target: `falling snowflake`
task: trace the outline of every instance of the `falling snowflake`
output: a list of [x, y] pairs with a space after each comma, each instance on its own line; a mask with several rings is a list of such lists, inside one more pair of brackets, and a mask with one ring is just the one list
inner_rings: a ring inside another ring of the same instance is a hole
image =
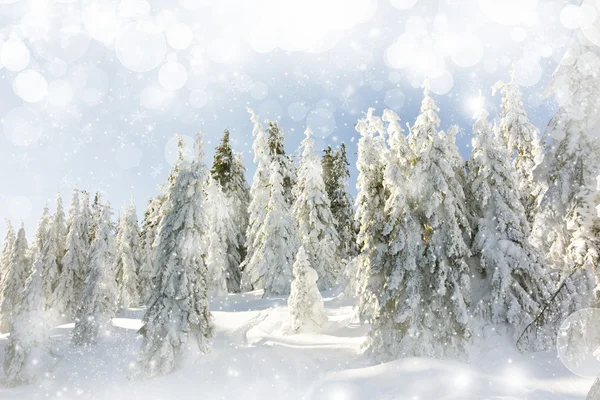
[[156, 177], [160, 175], [163, 169], [163, 165], [161, 164], [157, 164], [159, 165], [153, 166], [151, 168], [151, 175], [152, 177]]

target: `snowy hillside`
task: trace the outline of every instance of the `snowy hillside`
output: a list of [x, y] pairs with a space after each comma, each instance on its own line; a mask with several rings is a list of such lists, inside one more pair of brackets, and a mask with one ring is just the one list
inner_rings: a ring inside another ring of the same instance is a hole
[[[114, 338], [102, 340], [97, 347], [84, 350], [69, 347], [72, 323], [55, 327], [51, 333], [56, 353], [61, 357], [55, 369], [36, 384], [13, 389], [0, 388], [0, 399], [5, 400], [42, 399], [146, 400], [239, 399], [392, 400], [490, 399], [582, 400], [594, 381], [578, 377], [569, 372], [556, 357], [554, 352], [523, 355], [514, 350], [513, 346], [492, 334], [487, 339], [481, 354], [473, 354], [469, 365], [463, 363], [419, 358], [408, 358], [375, 366], [361, 353], [360, 348], [367, 328], [353, 322], [352, 302], [340, 296], [331, 297], [324, 293], [328, 322], [319, 334], [284, 335], [288, 312], [285, 298], [261, 299], [260, 291], [214, 298], [211, 306], [215, 318], [216, 334], [212, 351], [178, 372], [151, 380], [131, 381], [127, 378], [141, 342], [136, 332], [141, 326], [142, 309], [130, 309], [112, 320], [115, 327]], [[0, 351], [7, 344], [5, 335], [0, 338]]]

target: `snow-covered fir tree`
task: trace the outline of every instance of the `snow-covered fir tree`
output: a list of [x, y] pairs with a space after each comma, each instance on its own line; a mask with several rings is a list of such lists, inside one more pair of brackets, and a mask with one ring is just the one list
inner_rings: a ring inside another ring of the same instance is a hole
[[270, 175], [270, 167], [269, 142], [257, 115], [250, 109], [248, 109], [254, 126], [252, 134], [254, 138], [253, 146], [254, 156], [254, 162], [256, 167], [250, 193], [251, 200], [248, 209], [248, 216], [249, 220], [246, 235], [246, 257], [242, 265], [242, 290], [246, 291], [260, 289], [264, 287], [260, 278], [262, 261], [256, 254], [259, 248], [262, 244], [263, 238], [259, 235], [262, 232], [267, 212], [265, 205], [269, 202], [270, 192], [270, 187], [269, 183]]
[[81, 191], [82, 195], [80, 199], [80, 208], [81, 220], [82, 224], [81, 229], [82, 242], [88, 244], [88, 250], [92, 242], [94, 234], [94, 217], [92, 213], [92, 209], [90, 207], [90, 196], [88, 191]]
[[234, 210], [231, 203], [231, 199], [224, 194], [218, 182], [211, 177], [206, 191], [207, 223], [208, 230], [207, 235], [208, 247], [207, 251], [208, 279], [208, 290], [218, 295], [225, 294], [228, 290], [229, 274], [239, 272], [239, 264], [236, 265], [235, 260], [230, 260], [237, 257], [238, 253], [230, 254], [227, 249], [231, 248], [237, 251], [238, 232], [235, 227]]
[[600, 130], [600, 115], [597, 111], [600, 107], [600, 73], [597, 68], [590, 68], [589, 57], [600, 57], [600, 48], [586, 38], [581, 30], [576, 32], [572, 49], [567, 52], [565, 62], [561, 63], [553, 76], [550, 91], [561, 100], [559, 109], [548, 125], [546, 132], [549, 141], [544, 159], [535, 172], [540, 180], [547, 182], [547, 189], [541, 200], [532, 231], [532, 242], [546, 257], [546, 264], [564, 278], [569, 277], [569, 282], [561, 287], [568, 299], [562, 302], [562, 318], [580, 308], [593, 306], [598, 303], [593, 293], [596, 284], [597, 267], [599, 262], [600, 220], [595, 213], [594, 191], [596, 177], [600, 170], [600, 142], [597, 135]]
[[418, 258], [419, 272], [422, 276], [421, 299], [426, 302], [420, 314], [411, 317], [418, 329], [410, 333], [418, 336], [419, 340], [411, 342], [415, 347], [403, 349], [403, 355], [426, 356], [440, 358], [464, 358], [466, 345], [471, 334], [469, 311], [471, 295], [470, 271], [466, 260], [470, 255], [469, 244], [471, 235], [465, 196], [463, 190], [464, 179], [462, 175], [463, 163], [455, 143], [457, 129], [451, 128], [448, 133], [438, 132], [439, 120], [437, 106], [426, 87], [420, 113], [411, 131], [409, 142], [416, 156], [410, 161], [413, 165], [410, 180], [410, 196], [416, 206], [414, 210], [421, 229], [421, 252]]
[[229, 292], [240, 292], [241, 274], [240, 266], [245, 256], [246, 251], [245, 246], [245, 238], [248, 221], [249, 188], [244, 176], [245, 170], [241, 158], [241, 154], [235, 154], [231, 148], [229, 131], [226, 130], [220, 143], [216, 150], [214, 158], [213, 167], [211, 171], [213, 178], [217, 180], [224, 194], [230, 199], [234, 222], [232, 227], [236, 232], [235, 237], [231, 236], [231, 240], [227, 244], [227, 250], [229, 262], [227, 276], [227, 288]]
[[42, 275], [42, 258], [38, 258], [34, 264], [32, 272], [25, 282], [23, 296], [23, 301], [18, 310], [10, 334], [8, 344], [5, 349], [4, 368], [5, 382], [10, 386], [15, 386], [33, 383], [40, 373], [39, 369], [43, 364], [40, 359], [48, 352], [48, 335], [49, 327], [45, 312], [45, 303]]
[[508, 83], [500, 81], [495, 84], [493, 88], [494, 95], [498, 90], [502, 95], [502, 101], [498, 128], [499, 134], [508, 151], [517, 175], [516, 181], [520, 198], [526, 213], [527, 218], [530, 224], [533, 220], [542, 187], [534, 178], [533, 173], [536, 166], [541, 162], [543, 157], [539, 131], [529, 120], [526, 112], [523, 107], [521, 91], [519, 85], [515, 80], [513, 72]]
[[294, 278], [291, 285], [291, 292], [288, 300], [288, 304], [290, 315], [290, 330], [294, 333], [313, 332], [322, 327], [327, 320], [324, 310], [323, 300], [319, 291], [317, 284], [318, 275], [314, 268], [311, 267], [310, 255], [305, 251], [303, 244], [298, 251], [293, 267], [293, 274]]
[[121, 217], [117, 232], [115, 244], [115, 274], [118, 292], [118, 307], [122, 309], [140, 305], [140, 296], [138, 290], [138, 281], [137, 273], [141, 265], [140, 248], [140, 235], [135, 204], [133, 202], [124, 208], [123, 213]]
[[34, 235], [34, 239], [30, 249], [29, 259], [35, 261], [38, 255], [42, 251], [44, 244], [48, 238], [48, 228], [50, 220], [50, 213], [47, 204], [44, 208]]
[[[64, 254], [64, 248], [60, 248], [60, 241], [62, 237], [63, 222], [61, 218], [56, 216], [56, 211], [55, 214], [48, 223], [47, 238], [36, 260], [36, 264], [40, 271], [44, 293], [45, 306], [48, 311], [52, 305], [50, 301], [53, 293], [57, 286], [61, 270], [61, 266], [60, 262]], [[49, 319], [55, 316], [49, 315]]]
[[152, 293], [153, 286], [152, 277], [154, 268], [153, 264], [155, 253], [155, 242], [160, 222], [160, 212], [161, 204], [165, 196], [163, 193], [151, 199], [144, 213], [140, 235], [140, 264], [137, 272], [138, 284], [138, 291], [140, 298], [142, 304], [146, 304]]
[[322, 159], [323, 179], [330, 203], [330, 208], [336, 223], [336, 228], [340, 242], [340, 254], [343, 260], [348, 260], [357, 255], [356, 234], [354, 220], [354, 210], [352, 204], [353, 201], [351, 196], [348, 192], [348, 180], [350, 176], [345, 144], [341, 143], [339, 149], [334, 152], [329, 145]]
[[72, 339], [73, 346], [86, 346], [94, 344], [112, 328], [111, 319], [115, 316], [118, 302], [118, 294], [115, 276], [115, 256], [114, 237], [111, 219], [112, 214], [109, 203], [100, 207], [100, 216], [96, 223], [96, 230], [87, 262], [90, 267], [90, 272], [85, 281], [85, 285], [79, 303]]
[[86, 276], [83, 271], [87, 268], [87, 263], [89, 244], [85, 241], [83, 233], [84, 229], [84, 223], [79, 201], [79, 190], [75, 187], [70, 206], [67, 224], [66, 252], [61, 261], [62, 269], [60, 273], [58, 281], [49, 301], [49, 306], [55, 315], [61, 315], [70, 318], [74, 318], [76, 314], [84, 283]]
[[422, 335], [429, 330], [423, 324], [422, 316], [428, 312], [426, 301], [429, 297], [429, 288], [424, 285], [426, 281], [423, 271], [427, 269], [417, 263], [422, 250], [421, 228], [414, 210], [416, 205], [408, 193], [411, 180], [411, 162], [413, 155], [403, 134], [398, 115], [390, 110], [385, 110], [382, 119], [388, 123], [387, 131], [388, 135], [389, 151], [386, 155], [383, 179], [383, 186], [389, 194], [385, 204], [385, 223], [382, 233], [389, 248], [381, 258], [381, 268], [371, 270], [370, 285], [381, 290], [365, 293], [373, 297], [364, 299], [364, 302], [373, 302], [375, 309], [371, 317], [371, 329], [367, 337], [366, 345], [370, 354], [375, 358], [381, 360], [395, 359], [402, 355], [420, 354], [419, 347]]
[[210, 340], [213, 334], [213, 325], [207, 294], [207, 285], [208, 269], [205, 261], [207, 252], [206, 243], [202, 236], [206, 229], [206, 213], [204, 201], [204, 186], [208, 176], [208, 172], [203, 162], [202, 137], [198, 135], [194, 147], [195, 152], [194, 161], [190, 164], [184, 162], [168, 195], [168, 212], [162, 219], [158, 233], [156, 253], [156, 264], [160, 266], [156, 281], [158, 285], [154, 289], [147, 311], [143, 319], [144, 324], [140, 331], [143, 336], [143, 341], [139, 356], [140, 375], [150, 377], [169, 373], [181, 366], [186, 356], [207, 352], [210, 347]]
[[[474, 200], [471, 213], [475, 221], [474, 236], [472, 248], [473, 255], [477, 258], [482, 280], [479, 292], [483, 294], [476, 307], [478, 314], [482, 315], [485, 321], [495, 324], [507, 324], [515, 335], [519, 335], [538, 313], [549, 295], [549, 283], [546, 272], [542, 266], [541, 257], [528, 240], [529, 227], [524, 206], [520, 201], [520, 187], [517, 182], [516, 167], [511, 164], [510, 153], [498, 143], [503, 137], [497, 138], [492, 130], [487, 111], [482, 107], [474, 116], [472, 151], [468, 166], [468, 180]], [[498, 133], [502, 135], [506, 134], [501, 125]]]
[[279, 168], [284, 179], [283, 185], [286, 200], [291, 207], [294, 202], [294, 192], [296, 174], [294, 163], [292, 158], [286, 154], [284, 146], [285, 139], [283, 131], [279, 126], [277, 121], [266, 121], [268, 126], [268, 142], [271, 161], [276, 160], [281, 164]]
[[1, 251], [0, 256], [0, 289], [2, 286], [3, 279], [7, 272], [10, 259], [12, 246], [16, 238], [16, 234], [12, 225], [10, 221], [6, 219], [6, 232]]
[[269, 182], [270, 190], [270, 196], [266, 207], [267, 213], [258, 236], [260, 240], [257, 248], [249, 262], [257, 271], [257, 280], [263, 283], [264, 290], [264, 297], [290, 294], [292, 275], [292, 268], [296, 252], [298, 248], [298, 236], [297, 227], [289, 208], [285, 195], [284, 178], [281, 169], [281, 165], [277, 160], [273, 160], [270, 167], [271, 173]]
[[298, 180], [296, 188], [296, 199], [294, 206], [293, 213], [299, 228], [299, 236], [305, 252], [308, 254], [310, 266], [318, 273], [318, 286], [320, 290], [330, 289], [336, 282], [340, 272], [340, 259], [338, 251], [339, 241], [336, 229], [336, 222], [330, 210], [330, 203], [322, 176], [322, 168], [320, 160], [314, 149], [314, 142], [311, 129], [307, 128], [305, 132], [305, 138], [300, 145], [301, 161], [298, 173]]
[[29, 249], [25, 231], [23, 224], [21, 226], [11, 247], [9, 259], [2, 282], [0, 289], [0, 331], [5, 333], [10, 331], [15, 320], [17, 311], [23, 306], [23, 290], [26, 281], [31, 272], [30, 260], [28, 257]]
[[359, 227], [357, 241], [360, 251], [356, 274], [356, 283], [349, 283], [356, 288], [359, 299], [357, 307], [362, 321], [370, 320], [372, 313], [378, 306], [375, 301], [375, 297], [381, 290], [382, 281], [376, 277], [381, 274], [384, 255], [387, 251], [387, 245], [383, 232], [385, 228], [385, 203], [387, 195], [383, 185], [384, 157], [387, 151], [384, 126], [381, 118], [373, 115], [374, 109], [369, 107], [366, 117], [358, 121], [355, 128], [359, 134], [357, 166], [358, 171], [357, 184], [356, 212], [355, 217]]

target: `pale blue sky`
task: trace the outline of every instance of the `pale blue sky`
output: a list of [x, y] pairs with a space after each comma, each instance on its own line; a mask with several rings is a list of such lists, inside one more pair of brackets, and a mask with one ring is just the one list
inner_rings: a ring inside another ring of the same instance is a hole
[[[492, 115], [496, 114], [499, 98], [492, 98], [490, 87], [498, 79], [508, 79], [509, 67], [515, 63], [525, 92], [525, 105], [534, 124], [543, 130], [557, 105], [541, 95], [563, 51], [573, 20], [559, 18], [568, 1], [508, 0], [504, 9], [490, 0], [415, 1], [411, 0], [368, 0], [342, 3], [289, 2], [290, 9], [274, 9], [272, 0], [244, 2], [245, 11], [238, 14], [205, 0], [198, 10], [189, 10], [191, 2], [183, 0], [170, 8], [157, 2], [150, 8], [144, 0], [115, 1], [113, 8], [98, 3], [52, 4], [46, 9], [32, 11], [28, 3], [0, 4], [0, 59], [5, 66], [0, 71], [0, 219], [11, 219], [15, 225], [23, 220], [31, 238], [43, 206], [61, 191], [67, 212], [73, 186], [92, 191], [101, 190], [117, 211], [133, 195], [140, 214], [168, 173], [173, 146], [172, 135], [178, 133], [193, 137], [198, 130], [206, 133], [207, 163], [212, 162], [213, 150], [224, 128], [230, 129], [235, 150], [244, 152], [249, 181], [252, 175], [251, 124], [245, 107], [252, 107], [262, 119], [277, 118], [285, 132], [287, 152], [295, 152], [307, 123], [327, 135], [316, 142], [317, 149], [345, 141], [353, 164], [357, 137], [352, 125], [372, 105], [379, 113], [385, 108], [394, 108], [405, 122], [414, 123], [423, 91], [417, 87], [425, 73], [433, 77], [437, 92], [436, 99], [441, 109], [442, 129], [456, 123], [464, 130], [457, 140], [463, 156], [468, 158], [473, 97], [481, 87]], [[321, 52], [306, 52], [307, 48], [331, 47]], [[220, 4], [241, 5], [235, 0], [228, 0]], [[352, 192], [354, 188], [355, 169], [352, 165]], [[515, 21], [517, 10], [524, 16]]]

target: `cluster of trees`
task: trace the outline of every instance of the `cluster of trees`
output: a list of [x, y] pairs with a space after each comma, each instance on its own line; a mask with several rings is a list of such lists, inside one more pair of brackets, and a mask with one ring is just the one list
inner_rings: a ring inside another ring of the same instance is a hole
[[[73, 346], [93, 345], [111, 326], [111, 319], [120, 309], [145, 305], [138, 375], [148, 377], [169, 373], [181, 365], [187, 355], [207, 352], [214, 329], [208, 301], [211, 295], [262, 289], [265, 296], [289, 295], [291, 333], [319, 328], [326, 321], [320, 292], [341, 283], [357, 299], [358, 316], [371, 324], [366, 347], [375, 358], [382, 361], [404, 356], [460, 358], [485, 324], [509, 330], [521, 348], [540, 349], [550, 345], [562, 319], [576, 309], [597, 304], [600, 237], [600, 183], [599, 105], [600, 80], [582, 56], [562, 65], [555, 74], [553, 89], [568, 97], [548, 127], [548, 139], [543, 141], [524, 110], [520, 89], [514, 79], [496, 84], [492, 90], [502, 95], [501, 111], [493, 125], [484, 106], [474, 114], [472, 153], [465, 163], [456, 147], [457, 126], [440, 132], [439, 109], [426, 87], [419, 116], [406, 133], [397, 114], [387, 109], [378, 117], [371, 108], [355, 127], [359, 134], [357, 194], [355, 209], [347, 190], [348, 164], [344, 143], [336, 150], [327, 147], [322, 158], [317, 155], [309, 128], [298, 152], [299, 162], [285, 152], [283, 132], [276, 122], [266, 121], [267, 130], [251, 110], [255, 172], [251, 188], [245, 181], [241, 155], [233, 153], [228, 130], [217, 147], [212, 170], [205, 165], [201, 134], [196, 138], [192, 160], [185, 160], [183, 142], [179, 140], [179, 158], [157, 196], [150, 200], [140, 228], [133, 203], [125, 207], [117, 223], [113, 223], [111, 207], [96, 195], [91, 207], [88, 193], [75, 189], [67, 219], [59, 196], [53, 215], [45, 207], [31, 247], [22, 226], [16, 233], [9, 223], [0, 259], [0, 332], [11, 332], [5, 359], [5, 376], [10, 385], [30, 382], [35, 376], [35, 361], [47, 346], [48, 325], [60, 320], [74, 320]], [[598, 51], [579, 37], [580, 49]]]
[[48, 329], [55, 322], [75, 320], [72, 343], [75, 347], [92, 345], [111, 330], [111, 320], [119, 310], [146, 305], [141, 333], [143, 337], [139, 358], [139, 375], [148, 377], [168, 373], [185, 361], [185, 355], [208, 351], [213, 329], [208, 296], [263, 288], [265, 296], [290, 294], [291, 315], [290, 330], [297, 332], [324, 323], [323, 304], [319, 290], [331, 288], [338, 280], [344, 259], [355, 255], [357, 247], [348, 243], [341, 244], [339, 236], [353, 242], [352, 201], [347, 192], [348, 166], [344, 144], [336, 152], [328, 148], [323, 160], [316, 154], [310, 129], [302, 143], [300, 166], [296, 168], [294, 159], [285, 153], [283, 133], [276, 122], [268, 122], [267, 132], [253, 113], [255, 159], [258, 166], [253, 186], [248, 187], [241, 155], [233, 152], [227, 129], [216, 151], [212, 169], [205, 166], [201, 134], [196, 139], [192, 160], [185, 160], [184, 142], [180, 138], [178, 159], [158, 195], [150, 200], [140, 227], [134, 203], [125, 206], [117, 222], [113, 222], [111, 207], [97, 193], [91, 207], [88, 193], [75, 188], [67, 219], [59, 195], [53, 215], [45, 208], [33, 241], [29, 247], [23, 225], [16, 234], [9, 221], [0, 262], [0, 331], [11, 333], [5, 361], [6, 381], [13, 385], [31, 382], [35, 377], [40, 355], [48, 351]]
[[359, 256], [355, 283], [360, 317], [372, 325], [366, 346], [375, 358], [383, 361], [403, 356], [459, 358], [466, 354], [466, 348], [486, 325], [510, 331], [520, 349], [542, 350], [553, 343], [563, 318], [578, 309], [598, 305], [600, 266], [600, 189], [597, 182], [600, 172], [599, 70], [590, 68], [586, 56], [599, 49], [579, 34], [580, 56], [563, 63], [554, 74], [552, 88], [563, 100], [547, 131], [547, 140], [541, 140], [539, 132], [528, 120], [519, 86], [514, 80], [498, 83], [492, 88], [502, 96], [500, 112], [493, 126], [488, 120], [488, 113], [483, 107], [474, 114], [472, 153], [466, 162], [462, 160], [455, 144], [456, 126], [440, 132], [437, 106], [426, 88], [419, 115], [406, 136], [402, 130], [398, 116], [389, 110], [377, 117], [372, 109], [355, 126], [361, 137], [358, 144], [358, 188], [357, 209]]

